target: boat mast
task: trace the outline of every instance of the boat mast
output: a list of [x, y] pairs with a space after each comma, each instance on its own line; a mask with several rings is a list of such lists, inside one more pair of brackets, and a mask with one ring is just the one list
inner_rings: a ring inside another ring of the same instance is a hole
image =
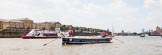
[[114, 26], [112, 24], [112, 35], [114, 38]]

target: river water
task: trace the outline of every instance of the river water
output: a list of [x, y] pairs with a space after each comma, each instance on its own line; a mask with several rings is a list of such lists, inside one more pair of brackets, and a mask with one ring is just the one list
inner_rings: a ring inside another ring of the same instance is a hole
[[[133, 36], [116, 36], [115, 39], [112, 40], [112, 43], [105, 43], [91, 44], [73, 45], [62, 45], [61, 43], [61, 39], [29, 39], [13, 38], [0, 38], [0, 55], [162, 55], [162, 38], [159, 36], [149, 36], [145, 37]], [[44, 44], [49, 42], [51, 41], [53, 40], [55, 40], [54, 41], [50, 43], [45, 46], [43, 46]]]

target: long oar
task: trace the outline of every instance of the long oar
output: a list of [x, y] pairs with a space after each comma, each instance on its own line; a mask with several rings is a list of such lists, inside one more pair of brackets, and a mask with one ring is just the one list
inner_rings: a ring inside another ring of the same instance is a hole
[[123, 43], [125, 42], [123, 41], [122, 41], [114, 37], [114, 26], [112, 26], [112, 38], [117, 40]]
[[125, 42], [113, 37], [113, 39], [115, 39], [123, 43]]
[[[58, 39], [55, 39], [51, 41], [46, 43], [47, 44], [42, 45], [45, 46], [50, 43]], [[64, 34], [61, 33], [61, 36], [62, 34], [65, 38]]]
[[56, 40], [58, 39], [54, 39], [54, 40], [48, 42], [43, 45], [44, 46], [45, 46], [50, 43], [51, 43]]

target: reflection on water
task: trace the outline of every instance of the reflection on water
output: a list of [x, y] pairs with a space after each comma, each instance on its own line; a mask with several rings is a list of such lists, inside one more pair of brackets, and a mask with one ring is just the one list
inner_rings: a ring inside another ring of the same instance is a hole
[[[30, 39], [12, 38], [1, 38], [0, 41], [0, 55], [162, 55], [162, 38], [159, 36], [150, 36], [146, 37], [132, 36], [118, 36], [114, 38], [116, 38], [120, 40], [122, 40], [120, 41], [119, 41], [115, 39], [112, 40], [112, 43], [105, 43], [95, 44], [91, 44], [71, 45], [62, 45], [61, 43], [61, 39], [57, 39], [54, 41], [50, 43], [45, 46], [43, 46], [44, 44], [49, 42], [53, 40], [54, 39]], [[120, 42], [122, 41], [123, 41], [124, 42]]]

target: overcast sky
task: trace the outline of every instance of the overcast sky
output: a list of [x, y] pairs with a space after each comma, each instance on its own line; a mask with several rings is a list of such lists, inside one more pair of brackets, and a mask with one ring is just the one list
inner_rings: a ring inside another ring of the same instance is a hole
[[114, 26], [114, 31], [117, 32], [121, 32], [121, 30], [125, 30], [125, 32], [141, 32], [142, 28], [147, 29], [155, 29], [156, 26], [161, 26], [162, 28], [162, 0], [0, 0], [0, 19], [8, 19], [25, 18], [29, 18], [33, 20], [34, 20], [34, 22], [54, 21], [58, 21], [62, 23], [63, 24], [70, 24], [76, 26], [88, 27], [104, 29], [112, 29], [112, 26]]

